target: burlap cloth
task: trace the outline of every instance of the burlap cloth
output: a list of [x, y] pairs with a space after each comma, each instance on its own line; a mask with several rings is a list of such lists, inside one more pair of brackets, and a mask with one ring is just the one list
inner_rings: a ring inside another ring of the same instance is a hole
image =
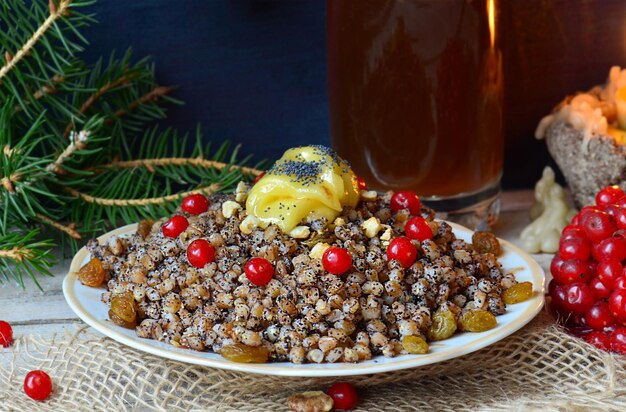
[[[189, 365], [166, 360], [130, 349], [98, 334], [88, 327], [78, 326], [73, 332], [47, 340], [32, 336], [19, 336], [13, 348], [1, 350], [0, 357], [9, 357], [11, 367], [0, 369], [0, 407], [1, 411], [78, 410], [96, 410], [100, 411], [135, 410], [185, 411], [190, 410], [249, 411], [276, 411], [285, 409], [285, 400], [289, 395], [302, 390], [324, 389], [333, 381], [341, 379], [278, 378], [231, 372]], [[626, 358], [599, 351], [579, 339], [572, 337], [555, 327], [549, 314], [542, 312], [533, 322], [514, 335], [481, 351], [453, 360], [420, 368], [376, 375], [346, 378], [359, 387], [361, 395], [360, 411], [435, 410], [518, 410], [522, 411], [535, 410], [626, 410]], [[44, 404], [27, 399], [22, 390], [23, 378], [28, 370], [42, 369], [50, 372], [54, 382], [54, 394]]]

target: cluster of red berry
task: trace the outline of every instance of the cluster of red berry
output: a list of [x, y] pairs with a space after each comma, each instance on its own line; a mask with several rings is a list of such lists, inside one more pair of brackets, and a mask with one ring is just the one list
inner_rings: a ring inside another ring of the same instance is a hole
[[[47, 399], [52, 391], [52, 382], [50, 376], [46, 373], [40, 370], [34, 370], [27, 374], [24, 381], [24, 391], [26, 395], [35, 400], [40, 401]], [[12, 345], [13, 339], [13, 331], [11, 326], [8, 322], [0, 320], [0, 346], [6, 348]]]
[[595, 206], [585, 206], [563, 230], [560, 241], [559, 250], [553, 259], [550, 268], [553, 278], [549, 285], [549, 293], [551, 297], [551, 307], [560, 321], [567, 325], [573, 333], [584, 338], [588, 342], [601, 349], [626, 354], [626, 271], [622, 265], [626, 260], [626, 194], [617, 186], [609, 186], [597, 193]]

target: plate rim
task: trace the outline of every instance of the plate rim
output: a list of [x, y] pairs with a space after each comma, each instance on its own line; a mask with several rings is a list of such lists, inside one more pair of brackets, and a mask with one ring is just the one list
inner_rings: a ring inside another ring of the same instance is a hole
[[[152, 344], [153, 340], [123, 334], [92, 315], [79, 301], [76, 293], [75, 286], [78, 280], [75, 274], [88, 254], [87, 247], [83, 247], [73, 256], [68, 273], [63, 280], [63, 294], [69, 306], [80, 319], [104, 335], [128, 347], [160, 357], [189, 364], [240, 372], [287, 377], [318, 377], [351, 376], [382, 373], [424, 366], [460, 357], [484, 348], [504, 339], [527, 325], [543, 308], [545, 300], [545, 273], [542, 267], [523, 250], [509, 241], [499, 239], [504, 248], [516, 254], [524, 261], [531, 272], [534, 296], [526, 302], [531, 304], [512, 321], [484, 336], [473, 341], [469, 344], [423, 358], [418, 356], [393, 362], [348, 364], [344, 363], [324, 364], [325, 368], [295, 367], [272, 366], [280, 363], [252, 364], [237, 363], [222, 359], [213, 359], [205, 357], [193, 356], [194, 353], [208, 353], [189, 350], [189, 353], [160, 348]], [[123, 226], [99, 236], [97, 240], [101, 243], [114, 235], [127, 234], [137, 229], [137, 223]], [[470, 229], [455, 223], [446, 221], [455, 231], [474, 232]], [[337, 365], [335, 368], [326, 365]]]

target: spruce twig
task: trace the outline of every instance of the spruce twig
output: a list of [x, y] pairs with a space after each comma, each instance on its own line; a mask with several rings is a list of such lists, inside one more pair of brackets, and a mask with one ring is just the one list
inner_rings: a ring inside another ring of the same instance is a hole
[[50, 0], [50, 14], [47, 19], [43, 22], [27, 41], [19, 50], [15, 55], [11, 55], [9, 51], [5, 51], [5, 65], [0, 68], [0, 82], [25, 56], [29, 55], [35, 46], [46, 33], [46, 32], [52, 28], [57, 20], [65, 16], [69, 9], [71, 0], [61, 0], [57, 7], [54, 0]]
[[195, 158], [165, 158], [139, 159], [123, 161], [114, 161], [108, 164], [97, 166], [91, 169], [96, 172], [100, 172], [107, 169], [118, 169], [143, 167], [152, 172], [155, 167], [174, 166], [192, 166], [206, 168], [214, 168], [218, 170], [223, 170], [227, 169], [229, 171], [237, 169], [244, 173], [257, 176], [263, 172], [255, 168], [241, 166], [231, 165], [221, 162], [197, 157]]
[[39, 213], [36, 213], [35, 217], [43, 223], [55, 229], [65, 233], [69, 236], [74, 239], [82, 239], [82, 236], [75, 230], [76, 226], [74, 223], [68, 225], [64, 225], [49, 218]]
[[181, 199], [186, 196], [194, 194], [212, 194], [218, 191], [221, 186], [217, 183], [209, 186], [170, 195], [157, 197], [136, 199], [112, 199], [92, 196], [85, 193], [83, 193], [71, 188], [66, 188], [66, 191], [73, 196], [80, 198], [86, 202], [104, 206], [129, 207], [135, 207], [151, 205], [163, 205], [167, 203]]
[[[39, 286], [37, 276], [50, 274], [49, 268], [56, 262], [51, 248], [58, 245], [69, 245], [74, 251], [79, 241], [122, 223], [131, 223], [147, 217], [160, 218], [172, 212], [184, 196], [194, 193], [212, 193], [232, 190], [239, 181], [260, 174], [258, 167], [245, 166], [250, 158], [238, 158], [238, 147], [232, 148], [226, 143], [211, 151], [211, 144], [204, 144], [199, 129], [195, 137], [195, 144], [189, 144], [187, 135], [180, 136], [175, 131], [159, 129], [154, 123], [166, 117], [165, 105], [181, 103], [170, 95], [174, 88], [157, 84], [152, 63], [146, 58], [134, 61], [130, 49], [120, 56], [114, 54], [91, 65], [86, 64], [77, 57], [87, 43], [80, 30], [95, 20], [80, 11], [93, 0], [31, 0], [28, 5], [22, 0], [5, 0], [0, 3], [0, 21], [5, 35], [0, 36], [0, 164], [0, 281], [14, 279], [24, 287], [24, 277], [30, 277]], [[54, 240], [43, 238], [40, 229], [53, 229]]]

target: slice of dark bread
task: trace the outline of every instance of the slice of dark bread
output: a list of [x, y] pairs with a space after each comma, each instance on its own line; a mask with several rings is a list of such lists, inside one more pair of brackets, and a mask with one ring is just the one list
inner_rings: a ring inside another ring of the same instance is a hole
[[575, 129], [564, 121], [554, 121], [546, 130], [545, 137], [549, 152], [561, 170], [572, 193], [575, 203], [579, 208], [595, 203], [595, 194], [604, 187], [617, 184], [626, 190], [626, 146], [617, 144], [614, 138], [608, 135], [593, 136], [590, 140], [586, 150], [583, 146], [584, 135], [582, 131]]

